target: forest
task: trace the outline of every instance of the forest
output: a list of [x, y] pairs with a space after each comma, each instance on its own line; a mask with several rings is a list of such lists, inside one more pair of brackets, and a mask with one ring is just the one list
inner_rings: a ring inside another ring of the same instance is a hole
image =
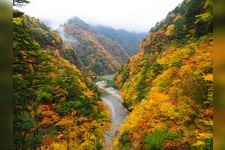
[[158, 22], [154, 28], [152, 28], [147, 38], [143, 40], [140, 52], [129, 59], [129, 63], [125, 64], [117, 75], [115, 82], [120, 91], [124, 100], [124, 104], [131, 112], [120, 129], [114, 143], [116, 149], [212, 149], [213, 141], [213, 62], [212, 53], [213, 39], [212, 35], [213, 31], [212, 22], [212, 0], [185, 0], [183, 3], [170, 12], [162, 22]]
[[[122, 125], [118, 127], [118, 130], [112, 140], [111, 150], [181, 150], [213, 150], [213, 144], [213, 23], [213, 0], [184, 0], [181, 4], [167, 14], [166, 18], [156, 24], [142, 40], [137, 52], [134, 47], [127, 51], [125, 49], [133, 46], [132, 38], [136, 43], [144, 35], [130, 33], [131, 37], [124, 38], [125, 44], [117, 42], [120, 32], [102, 27], [92, 27], [76, 17], [70, 19], [58, 30], [54, 30], [38, 19], [13, 8], [13, 149], [18, 150], [43, 149], [70, 150], [92, 150], [109, 149], [104, 146], [106, 131], [111, 129], [111, 114], [107, 105], [101, 98], [102, 92], [95, 83], [96, 79], [109, 81], [108, 85], [113, 86], [118, 89], [123, 100], [122, 104], [129, 111]], [[28, 0], [13, 0], [13, 5], [26, 7]], [[114, 79], [111, 75], [109, 80], [103, 77], [113, 73]], [[121, 33], [121, 37], [130, 35], [128, 33]]]
[[49, 148], [60, 149], [65, 149], [69, 148], [76, 149], [92, 149], [101, 147], [101, 144], [103, 140], [103, 133], [109, 126], [109, 116], [104, 103], [100, 100], [98, 88], [93, 84], [92, 79], [82, 74], [77, 67], [71, 64], [60, 56], [60, 52], [63, 51], [62, 41], [58, 33], [54, 32], [45, 25], [41, 23], [38, 19], [32, 18], [18, 11], [14, 10], [13, 25], [13, 127], [14, 133], [13, 148], [18, 150], [31, 149], [45, 149]]

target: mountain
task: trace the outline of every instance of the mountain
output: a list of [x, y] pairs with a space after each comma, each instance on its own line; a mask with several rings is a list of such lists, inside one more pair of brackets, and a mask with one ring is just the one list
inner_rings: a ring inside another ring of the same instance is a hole
[[[14, 9], [13, 14], [13, 149], [21, 150], [26, 149], [100, 149], [104, 138], [103, 132], [109, 127], [109, 117], [104, 104], [101, 100], [99, 91], [90, 78], [84, 75], [76, 66], [71, 64], [66, 60], [61, 57], [60, 53], [70, 52], [64, 48], [61, 38], [57, 32], [53, 31], [39, 20], [33, 17], [30, 17]], [[76, 57], [75, 52], [73, 57]]]
[[122, 64], [126, 63], [129, 57], [129, 56], [123, 48], [118, 44], [114, 41], [107, 37], [99, 33], [94, 30], [87, 24], [77, 17], [74, 17], [70, 19], [65, 24], [60, 26], [58, 30], [63, 39], [64, 42], [67, 47], [69, 47], [74, 50], [81, 61], [82, 63], [81, 70], [85, 72], [92, 72], [95, 74], [108, 74], [115, 73]]
[[128, 63], [123, 66], [116, 77], [115, 83], [119, 89], [124, 100], [124, 104], [131, 112], [126, 119], [124, 123], [120, 128], [114, 142], [114, 149], [183, 149], [187, 150], [192, 149], [212, 149], [213, 141], [213, 59], [212, 55], [213, 45], [213, 13], [212, 0], [185, 0], [168, 14], [164, 20], [158, 23], [151, 29], [149, 34], [143, 41], [141, 45], [140, 51], [129, 59]]
[[96, 25], [92, 25], [92, 29], [93, 28], [98, 32], [111, 39], [115, 41], [131, 56], [138, 52], [139, 48], [139, 46], [142, 40], [146, 37], [147, 33], [142, 32], [144, 33], [129, 32], [125, 30], [121, 29], [114, 29], [106, 26]]

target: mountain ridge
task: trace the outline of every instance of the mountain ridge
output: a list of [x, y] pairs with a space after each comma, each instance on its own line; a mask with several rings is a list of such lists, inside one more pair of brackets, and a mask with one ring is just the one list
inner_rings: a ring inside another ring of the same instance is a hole
[[131, 56], [138, 52], [141, 41], [147, 36], [147, 32], [136, 32], [128, 31], [124, 29], [115, 29], [109, 26], [97, 25], [91, 25], [95, 30], [104, 35], [112, 39], [118, 43], [122, 48], [126, 50], [127, 53]]
[[[92, 29], [90, 26], [83, 21], [77, 17], [75, 17], [70, 19], [69, 18], [68, 22], [61, 26], [60, 27], [60, 34], [64, 33], [62, 37], [66, 37], [68, 38], [64, 38], [64, 43], [75, 51], [80, 59], [83, 63], [83, 67], [81, 67], [83, 71], [87, 70], [91, 70], [93, 72], [97, 74], [102, 74], [115, 73], [118, 68], [124, 63], [128, 60], [129, 56], [117, 43]], [[67, 42], [69, 37], [69, 39], [72, 39], [68, 42]]]

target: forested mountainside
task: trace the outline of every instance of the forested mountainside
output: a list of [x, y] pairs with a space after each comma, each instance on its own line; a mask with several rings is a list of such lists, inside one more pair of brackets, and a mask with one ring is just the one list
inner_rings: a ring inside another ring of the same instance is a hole
[[184, 0], [183, 3], [176, 7], [173, 11], [169, 12], [166, 18], [162, 21], [157, 23], [155, 27], [151, 29], [149, 35], [144, 39], [139, 53], [130, 58], [129, 62], [122, 67], [115, 80], [116, 84], [121, 91], [125, 106], [131, 111], [124, 123], [120, 128], [114, 143], [114, 148], [119, 150], [124, 149], [134, 150], [139, 149], [180, 149], [184, 150], [189, 149], [212, 149], [213, 117], [213, 66], [212, 53], [213, 39], [212, 35], [213, 29], [213, 8], [212, 10], [213, 0]]
[[76, 52], [82, 64], [81, 70], [85, 72], [90, 72], [90, 71], [97, 75], [104, 74], [108, 74], [115, 73], [121, 65], [122, 64], [126, 63], [129, 57], [129, 56], [123, 48], [114, 41], [103, 35], [95, 31], [87, 24], [77, 17], [74, 17], [70, 19], [65, 24], [61, 26], [58, 30], [62, 37], [66, 46], [72, 49]]
[[17, 150], [32, 149], [75, 149], [100, 149], [104, 139], [103, 134], [109, 124], [108, 114], [103, 103], [100, 99], [97, 87], [93, 84], [91, 79], [83, 75], [76, 66], [71, 64], [60, 56], [60, 52], [63, 48], [62, 41], [60, 37], [57, 33], [52, 31], [45, 25], [36, 19], [14, 10], [13, 15], [13, 148]]
[[22, 15], [22, 13], [17, 11], [18, 12], [14, 12], [14, 24], [20, 24], [22, 21], [21, 27], [27, 29], [26, 31], [27, 31], [26, 33], [40, 45], [40, 47], [47, 49], [58, 49], [62, 48], [62, 41], [57, 32], [53, 31], [47, 26], [38, 19], [25, 15], [24, 14], [23, 18], [18, 17]]
[[129, 32], [125, 30], [121, 29], [114, 29], [110, 27], [97, 25], [92, 25], [92, 29], [93, 28], [100, 33], [110, 38], [115, 41], [131, 56], [138, 52], [139, 48], [139, 46], [141, 42], [147, 35], [147, 33], [141, 33]]

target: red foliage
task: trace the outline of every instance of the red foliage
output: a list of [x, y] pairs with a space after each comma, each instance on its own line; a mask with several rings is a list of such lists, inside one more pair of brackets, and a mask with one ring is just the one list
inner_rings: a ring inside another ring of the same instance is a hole
[[208, 117], [213, 118], [213, 108], [207, 108], [209, 109], [205, 109], [203, 114], [202, 118], [207, 118]]
[[154, 63], [155, 61], [155, 57], [151, 56], [152, 57], [148, 57], [150, 58], [148, 59], [150, 63]]
[[62, 107], [62, 106], [58, 104], [54, 104], [53, 106], [58, 107], [56, 108], [61, 109]]
[[128, 140], [132, 140], [133, 136], [133, 134], [132, 133], [128, 133], [126, 137]]
[[171, 141], [166, 141], [164, 145], [165, 148], [176, 150], [180, 150], [182, 146], [181, 145], [180, 143], [175, 140]]
[[171, 98], [170, 100], [169, 98], [169, 103], [172, 105], [176, 105], [177, 103], [176, 99]]
[[59, 134], [57, 137], [57, 139], [62, 140], [66, 139], [65, 138], [64, 134]]
[[141, 134], [137, 132], [135, 132], [134, 135], [133, 135], [135, 140], [140, 140], [141, 138]]
[[54, 140], [51, 138], [47, 138], [42, 140], [43, 145], [48, 146], [54, 143]]

